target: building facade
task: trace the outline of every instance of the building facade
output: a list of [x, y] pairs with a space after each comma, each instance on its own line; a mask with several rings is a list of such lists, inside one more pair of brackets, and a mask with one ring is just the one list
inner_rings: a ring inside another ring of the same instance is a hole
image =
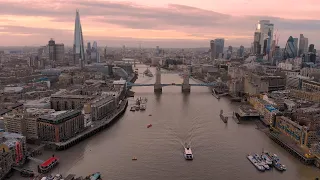
[[80, 110], [70, 110], [68, 111], [58, 111], [53, 113], [49, 115], [40, 116], [38, 120], [38, 133], [39, 137], [42, 141], [57, 142], [64, 142], [80, 133], [85, 129], [84, 124], [84, 116], [81, 112]]

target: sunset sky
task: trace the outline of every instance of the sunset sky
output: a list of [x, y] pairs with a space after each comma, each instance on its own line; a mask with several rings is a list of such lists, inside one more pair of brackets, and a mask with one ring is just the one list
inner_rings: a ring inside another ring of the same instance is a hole
[[30, 45], [35, 46], [45, 45], [51, 37], [58, 43], [63, 43], [67, 45], [72, 45], [73, 37], [75, 14], [76, 9], [79, 9], [84, 39], [86, 41], [97, 41], [99, 46], [136, 46], [140, 43], [146, 47], [153, 47], [157, 45], [164, 47], [208, 47], [210, 39], [219, 38], [226, 38], [225, 45], [249, 47], [253, 39], [253, 35], [257, 21], [261, 19], [270, 19], [280, 35], [280, 46], [284, 45], [289, 36], [298, 37], [301, 32], [309, 39], [309, 43], [316, 43], [320, 41], [320, 17], [320, 0], [306, 0], [302, 2], [297, 0], [270, 0], [266, 1], [258, 0], [144, 0], [129, 0], [125, 1], [119, 0], [109, 1], [97, 0], [0, 0], [0, 46]]

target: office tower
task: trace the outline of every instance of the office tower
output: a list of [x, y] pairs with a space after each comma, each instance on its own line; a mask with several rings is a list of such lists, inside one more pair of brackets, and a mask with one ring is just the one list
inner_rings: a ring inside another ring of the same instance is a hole
[[309, 47], [308, 53], [309, 52], [314, 52], [314, 44], [310, 44]]
[[91, 51], [91, 43], [89, 41], [87, 44], [87, 49], [90, 49]]
[[267, 52], [268, 38], [267, 40], [266, 38], [263, 42], [263, 55], [266, 55], [267, 53]]
[[48, 42], [49, 56], [49, 60], [53, 63], [51, 64], [55, 64], [57, 62], [63, 62], [64, 60], [64, 55], [65, 53], [64, 48], [64, 44], [56, 44], [54, 40], [53, 39], [49, 39], [51, 40]]
[[215, 39], [215, 43], [216, 49], [215, 47], [216, 53], [215, 57], [217, 58], [220, 57], [220, 53], [222, 58], [223, 57], [224, 47], [224, 39], [222, 38], [218, 39]]
[[48, 41], [49, 55], [49, 60], [52, 61], [56, 61], [55, 50], [55, 41], [52, 39], [50, 39], [49, 43]]
[[228, 51], [230, 51], [232, 53], [233, 48], [234, 47], [230, 46], [228, 47]]
[[239, 51], [239, 57], [243, 57], [244, 55], [244, 46], [241, 45]]
[[308, 51], [309, 46], [308, 42], [308, 38], [305, 38], [304, 41], [305, 42], [304, 45], [304, 53], [307, 53]]
[[[265, 52], [267, 52], [267, 49], [270, 49], [270, 45], [272, 41], [273, 39], [273, 35], [274, 27], [273, 23], [272, 25], [269, 20], [260, 20], [257, 25], [256, 32], [260, 32], [260, 40], [259, 44], [264, 48], [264, 42], [267, 38], [270, 43], [267, 43], [266, 49]], [[264, 52], [263, 48], [262, 50], [261, 48], [260, 52]], [[269, 48], [268, 46], [269, 44]]]
[[272, 65], [277, 65], [280, 60], [282, 59], [280, 47], [279, 46], [275, 46], [275, 49], [273, 59]]
[[98, 42], [94, 41], [93, 44], [91, 51], [91, 60], [97, 63], [101, 62], [100, 61], [100, 55], [98, 51], [98, 48], [97, 43]]
[[308, 38], [304, 37], [304, 35], [302, 34], [300, 34], [299, 48], [299, 52], [298, 55], [300, 56], [305, 53], [308, 52]]
[[254, 35], [253, 50], [253, 54], [260, 54], [260, 52], [261, 52], [259, 47], [260, 43], [261, 33], [259, 32], [255, 32]]
[[84, 50], [83, 37], [81, 24], [80, 19], [79, 11], [77, 9], [76, 11], [75, 25], [74, 36], [73, 54], [74, 56], [74, 63], [78, 63], [79, 61], [80, 67], [83, 67], [85, 58]]
[[294, 44], [294, 40], [292, 36], [291, 35], [287, 41], [286, 46], [284, 50], [284, 59], [291, 58], [292, 58], [296, 57], [296, 53], [295, 55], [296, 50]]
[[295, 52], [296, 58], [298, 55], [298, 38], [293, 38], [294, 42]]
[[216, 47], [215, 42], [216, 41], [212, 40], [210, 42], [210, 58], [212, 61], [215, 60], [216, 56]]

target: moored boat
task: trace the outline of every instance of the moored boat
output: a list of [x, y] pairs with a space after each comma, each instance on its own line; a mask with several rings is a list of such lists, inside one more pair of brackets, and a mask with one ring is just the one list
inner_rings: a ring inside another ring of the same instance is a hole
[[41, 173], [47, 173], [57, 165], [58, 165], [59, 161], [59, 159], [53, 156], [47, 160], [40, 165], [38, 167], [38, 172]]
[[265, 171], [265, 168], [261, 165], [260, 164], [254, 157], [253, 155], [247, 155], [248, 160], [260, 171], [263, 171], [261, 172]]
[[254, 154], [254, 156], [253, 156], [257, 161], [259, 164], [265, 168], [265, 170], [269, 170], [270, 169], [269, 165], [262, 160], [261, 156], [257, 155], [259, 154]]
[[133, 112], [136, 110], [135, 106], [132, 106], [130, 109], [130, 111], [134, 111]]

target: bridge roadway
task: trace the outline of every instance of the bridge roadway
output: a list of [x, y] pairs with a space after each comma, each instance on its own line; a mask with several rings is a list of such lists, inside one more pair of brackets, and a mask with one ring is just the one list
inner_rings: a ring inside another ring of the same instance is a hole
[[[127, 82], [127, 87], [140, 86], [153, 86], [156, 84], [147, 84], [137, 83], [133, 83]], [[215, 86], [218, 84], [216, 83], [200, 83], [198, 84], [188, 84], [191, 86], [209, 86], [207, 87], [212, 86], [210, 87]], [[161, 83], [160, 85], [163, 87], [166, 86], [180, 86], [184, 85], [182, 83], [178, 83], [164, 84]]]

